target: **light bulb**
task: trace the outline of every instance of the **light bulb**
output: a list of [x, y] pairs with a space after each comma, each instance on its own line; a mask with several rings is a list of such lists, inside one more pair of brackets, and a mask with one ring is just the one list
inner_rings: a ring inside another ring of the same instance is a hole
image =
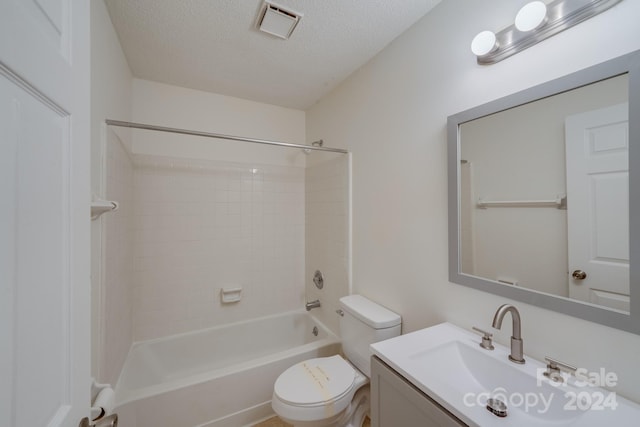
[[471, 49], [473, 53], [477, 56], [483, 56], [493, 51], [497, 48], [496, 39], [496, 35], [491, 31], [482, 31], [476, 35], [472, 41], [471, 45]]
[[546, 20], [547, 12], [547, 8], [545, 3], [541, 1], [533, 1], [522, 7], [517, 14], [515, 20], [515, 26], [519, 31], [526, 32], [539, 28]]

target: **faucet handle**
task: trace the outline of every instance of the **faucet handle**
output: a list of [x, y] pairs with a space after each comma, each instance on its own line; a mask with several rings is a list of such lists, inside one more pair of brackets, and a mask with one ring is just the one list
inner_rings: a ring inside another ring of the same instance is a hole
[[555, 382], [563, 382], [564, 380], [560, 374], [561, 371], [567, 372], [567, 373], [576, 375], [577, 368], [573, 366], [563, 362], [547, 356], [545, 356], [545, 361], [548, 362], [547, 366], [547, 370], [542, 374]]
[[474, 326], [473, 325], [472, 329], [477, 332], [483, 334], [482, 341], [479, 345], [481, 347], [488, 350], [492, 350], [495, 348], [492, 343], [492, 340], [493, 334], [489, 332], [483, 330]]

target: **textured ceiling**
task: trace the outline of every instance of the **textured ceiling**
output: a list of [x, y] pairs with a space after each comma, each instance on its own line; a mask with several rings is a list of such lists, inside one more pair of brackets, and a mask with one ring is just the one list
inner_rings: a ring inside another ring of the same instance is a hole
[[104, 0], [107, 6], [133, 74], [140, 78], [293, 108], [305, 110], [366, 62], [436, 5], [441, 0], [276, 0], [275, 3], [305, 15], [288, 41], [258, 31], [254, 26], [263, 0]]

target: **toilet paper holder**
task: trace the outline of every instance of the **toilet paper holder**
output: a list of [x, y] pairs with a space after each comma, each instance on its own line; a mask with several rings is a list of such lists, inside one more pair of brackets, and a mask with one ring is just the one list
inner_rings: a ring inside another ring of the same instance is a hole
[[98, 420], [92, 424], [87, 417], [83, 418], [80, 423], [78, 427], [118, 427], [118, 415], [114, 413]]
[[87, 423], [83, 424], [81, 421], [80, 427], [116, 427], [118, 424], [118, 416], [113, 412], [115, 401], [114, 391], [110, 384], [100, 384], [95, 382], [94, 379], [92, 386], [92, 396], [91, 419], [87, 419]]
[[99, 389], [98, 393], [93, 401], [91, 409], [91, 421], [96, 422], [104, 418], [109, 415], [113, 412], [115, 402], [114, 391], [110, 386], [106, 386]]

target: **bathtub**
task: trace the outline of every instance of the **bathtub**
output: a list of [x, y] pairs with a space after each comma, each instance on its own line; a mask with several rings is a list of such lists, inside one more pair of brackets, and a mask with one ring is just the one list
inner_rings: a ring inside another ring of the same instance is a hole
[[274, 383], [279, 374], [292, 365], [308, 358], [330, 356], [340, 352], [339, 338], [309, 314], [303, 311], [294, 311], [164, 338], [134, 343], [130, 350], [115, 388], [116, 407], [122, 427], [237, 427], [252, 424], [273, 414], [270, 403]]

